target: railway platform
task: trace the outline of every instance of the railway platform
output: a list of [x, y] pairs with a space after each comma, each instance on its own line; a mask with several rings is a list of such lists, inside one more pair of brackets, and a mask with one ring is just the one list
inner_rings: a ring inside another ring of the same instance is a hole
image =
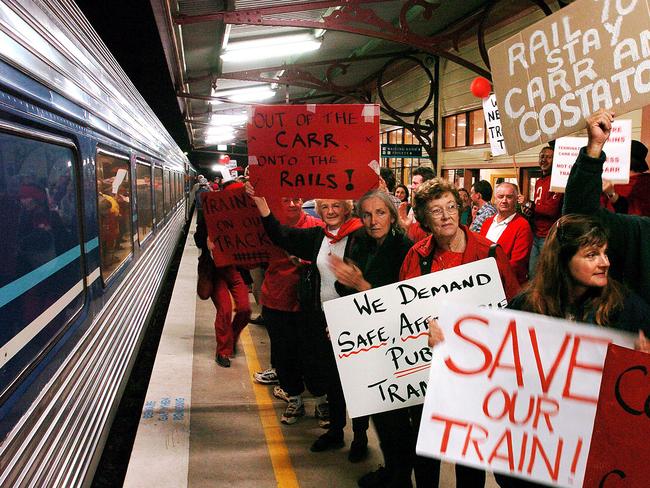
[[[269, 364], [269, 339], [265, 328], [251, 323], [244, 330], [230, 368], [219, 367], [214, 360], [215, 342], [213, 323], [215, 311], [211, 301], [201, 301], [196, 295], [197, 261], [199, 253], [192, 236], [195, 226], [193, 222], [186, 243], [141, 417], [124, 485], [130, 488], [145, 486], [175, 487], [252, 487], [259, 488], [326, 487], [339, 488], [356, 487], [358, 478], [382, 464], [382, 457], [372, 425], [369, 431], [369, 457], [363, 461], [353, 464], [347, 458], [352, 435], [350, 421], [346, 429], [346, 445], [343, 449], [316, 453], [310, 452], [309, 447], [323, 431], [314, 415], [314, 400], [306, 396], [306, 415], [292, 425], [282, 425], [280, 419], [287, 403], [272, 396], [272, 386], [258, 384], [253, 379], [254, 372], [266, 369]], [[440, 487], [447, 488], [455, 487], [453, 465], [443, 464]], [[260, 311], [251, 293], [250, 297], [254, 316]], [[485, 487], [497, 488], [490, 474]]]

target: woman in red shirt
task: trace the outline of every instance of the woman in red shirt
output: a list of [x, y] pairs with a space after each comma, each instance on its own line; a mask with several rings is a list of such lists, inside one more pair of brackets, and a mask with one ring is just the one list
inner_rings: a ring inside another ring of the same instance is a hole
[[[400, 280], [408, 279], [465, 264], [488, 257], [492, 242], [459, 223], [462, 203], [458, 190], [448, 181], [440, 178], [434, 178], [423, 183], [414, 194], [412, 199], [415, 217], [425, 231], [430, 231], [431, 235], [417, 242], [407, 254], [400, 271]], [[519, 284], [506, 255], [501, 248], [497, 245], [495, 256], [507, 299], [511, 299], [519, 292]], [[485, 471], [456, 464], [456, 478], [457, 486], [482, 487], [485, 483]], [[426, 459], [418, 457], [415, 466], [416, 481], [418, 486], [438, 486], [437, 474], [418, 467], [426, 463]], [[414, 432], [418, 430], [422, 407], [419, 406], [420, 415], [412, 415]]]

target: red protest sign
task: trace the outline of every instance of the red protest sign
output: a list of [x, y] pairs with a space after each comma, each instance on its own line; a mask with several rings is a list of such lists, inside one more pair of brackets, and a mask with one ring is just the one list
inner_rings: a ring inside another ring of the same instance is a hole
[[259, 212], [254, 202], [246, 193], [244, 187], [232, 190], [226, 190], [218, 192], [206, 192], [201, 195], [203, 212], [208, 230], [208, 237], [215, 245], [212, 254], [216, 267], [231, 265], [253, 266], [285, 255], [283, 251], [273, 245], [264, 230]]
[[648, 457], [650, 450], [647, 438], [650, 427], [650, 355], [610, 344], [606, 358], [599, 399], [585, 475], [584, 486], [611, 486], [644, 487], [648, 486]]
[[312, 198], [356, 199], [377, 186], [380, 156], [379, 125], [379, 107], [375, 105], [352, 104], [334, 105], [259, 105], [252, 108], [247, 127], [248, 135], [249, 169], [250, 181], [260, 195]]

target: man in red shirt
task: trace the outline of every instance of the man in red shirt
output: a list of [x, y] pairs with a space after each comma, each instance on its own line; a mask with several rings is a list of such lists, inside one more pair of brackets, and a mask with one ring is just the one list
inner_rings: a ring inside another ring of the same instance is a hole
[[533, 206], [529, 207], [532, 214], [532, 225], [534, 237], [529, 262], [529, 279], [534, 276], [536, 264], [547, 235], [551, 227], [561, 215], [563, 200], [563, 194], [551, 191], [550, 188], [552, 164], [553, 164], [553, 149], [548, 146], [542, 149], [539, 155], [539, 164], [542, 171], [542, 177], [537, 180], [535, 187]]
[[[298, 286], [301, 264], [295, 256], [287, 256], [270, 262], [265, 274], [261, 289], [262, 315], [269, 334], [271, 345], [271, 362], [276, 372], [281, 389], [286, 393], [288, 404], [280, 422], [293, 425], [305, 412], [301, 395], [306, 385], [310, 392], [317, 397], [324, 397], [327, 385], [324, 378], [313, 378], [310, 371], [304, 371], [302, 365], [309, 362], [304, 361], [301, 355], [306, 349], [302, 338], [305, 331], [298, 301]], [[289, 198], [283, 197], [280, 201], [281, 211], [276, 212], [283, 225], [298, 228], [306, 228], [322, 225], [322, 221], [307, 214], [302, 209], [302, 200], [298, 198]]]
[[496, 186], [495, 193], [495, 201], [498, 214], [486, 219], [481, 228], [480, 234], [501, 246], [506, 254], [520, 284], [527, 282], [529, 259], [533, 238], [532, 230], [527, 220], [516, 212], [516, 207], [518, 196], [518, 186], [512, 183], [504, 182]]

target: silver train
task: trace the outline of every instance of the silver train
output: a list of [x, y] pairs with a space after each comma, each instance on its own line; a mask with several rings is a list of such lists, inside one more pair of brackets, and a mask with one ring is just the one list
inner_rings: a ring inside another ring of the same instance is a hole
[[189, 212], [191, 178], [195, 171], [72, 1], [66, 0], [0, 0], [0, 275], [0, 486], [89, 486], [142, 337]]

